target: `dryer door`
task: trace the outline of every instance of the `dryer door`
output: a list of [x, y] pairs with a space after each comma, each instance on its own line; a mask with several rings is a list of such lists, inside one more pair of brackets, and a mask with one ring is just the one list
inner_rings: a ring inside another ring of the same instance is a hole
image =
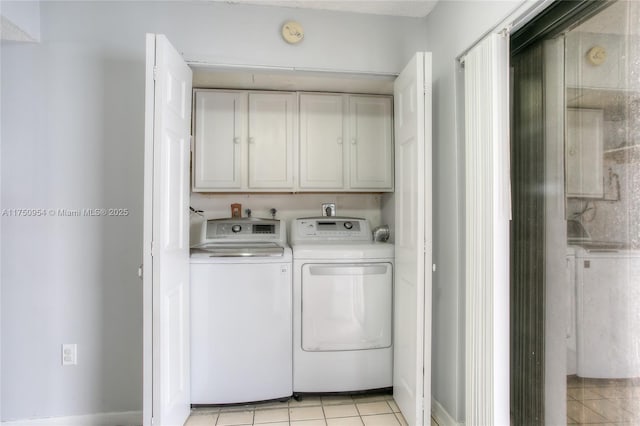
[[358, 264], [306, 264], [302, 268], [302, 350], [307, 351], [341, 351], [386, 348], [392, 345], [392, 263], [360, 263]]

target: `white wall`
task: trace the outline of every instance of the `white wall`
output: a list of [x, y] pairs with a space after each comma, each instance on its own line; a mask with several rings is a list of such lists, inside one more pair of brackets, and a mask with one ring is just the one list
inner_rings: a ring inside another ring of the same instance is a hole
[[[162, 32], [190, 59], [207, 59], [217, 62], [392, 72], [399, 72], [414, 51], [426, 48], [424, 20], [197, 2], [45, 2], [41, 4], [41, 44], [1, 44], [1, 134], [2, 208], [70, 209], [87, 208], [129, 208], [128, 217], [2, 217], [1, 263], [2, 285], [2, 420], [138, 410], [142, 409], [142, 284], [135, 275], [142, 256], [142, 183], [144, 108], [144, 32]], [[278, 29], [286, 19], [296, 19], [305, 26], [305, 40], [296, 47], [281, 42]], [[78, 343], [78, 367], [60, 367], [60, 344]]]
[[464, 177], [463, 134], [464, 118], [457, 100], [462, 93], [459, 75], [461, 71], [456, 58], [506, 17], [521, 4], [523, 0], [490, 1], [440, 1], [427, 18], [427, 49], [433, 53], [433, 79], [434, 201], [434, 261], [438, 270], [434, 275], [433, 288], [432, 396], [454, 422], [464, 422], [464, 315], [465, 301], [463, 292], [464, 284], [464, 204], [464, 190], [462, 186]]
[[[315, 194], [311, 193], [303, 194], [218, 194], [192, 193], [190, 201], [193, 208], [203, 211], [203, 215], [191, 214], [191, 225], [202, 225], [203, 217], [212, 218], [229, 217], [231, 213], [230, 204], [239, 202], [242, 206], [242, 215], [246, 216], [245, 212], [247, 208], [251, 209], [253, 217], [271, 218], [270, 209], [274, 207], [277, 211], [276, 218], [284, 221], [287, 225], [287, 237], [291, 236], [291, 224], [296, 218], [303, 217], [322, 216], [322, 203], [335, 203], [338, 216], [367, 218], [372, 229], [381, 224], [388, 224], [382, 214], [382, 200], [385, 195], [379, 194], [369, 194], [329, 193]], [[191, 233], [191, 244], [198, 244], [198, 234]]]
[[2, 20], [2, 30], [1, 32], [3, 40], [27, 41], [39, 41], [40, 37], [40, 1], [2, 1], [0, 4], [0, 16]]

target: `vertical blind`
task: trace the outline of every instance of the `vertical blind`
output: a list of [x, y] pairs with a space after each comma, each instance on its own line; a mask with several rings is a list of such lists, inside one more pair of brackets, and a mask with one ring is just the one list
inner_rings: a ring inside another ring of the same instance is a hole
[[466, 277], [465, 281], [466, 295], [466, 382], [465, 387], [466, 425], [509, 425], [509, 231], [510, 209], [509, 138], [509, 48], [508, 37], [502, 34], [490, 34], [464, 56], [465, 124], [465, 189], [466, 211], [465, 216], [466, 232], [465, 255]]

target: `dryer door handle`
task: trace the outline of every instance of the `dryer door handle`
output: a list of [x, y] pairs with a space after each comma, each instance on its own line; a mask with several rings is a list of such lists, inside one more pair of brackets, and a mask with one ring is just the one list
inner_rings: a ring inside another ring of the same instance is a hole
[[346, 264], [342, 265], [313, 266], [309, 268], [310, 275], [324, 276], [347, 275], [377, 275], [386, 274], [389, 266], [386, 264], [370, 265], [363, 265]]

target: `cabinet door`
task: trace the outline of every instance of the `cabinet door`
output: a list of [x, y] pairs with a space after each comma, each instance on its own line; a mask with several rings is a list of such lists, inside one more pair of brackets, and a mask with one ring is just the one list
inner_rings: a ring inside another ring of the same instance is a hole
[[343, 138], [343, 96], [338, 94], [300, 94], [300, 163], [300, 188], [307, 189], [342, 189], [344, 185]]
[[241, 177], [241, 160], [242, 142], [246, 137], [246, 104], [247, 94], [240, 92], [206, 91], [196, 91], [195, 96], [194, 148], [193, 177], [193, 191], [238, 189], [242, 187]]
[[568, 197], [603, 198], [603, 110], [583, 109], [568, 109], [567, 114], [567, 136], [565, 157], [566, 161], [566, 193]]
[[392, 97], [370, 96], [351, 96], [349, 100], [350, 132], [350, 189], [370, 189], [389, 190], [393, 189], [392, 166], [393, 161], [392, 124], [391, 118], [392, 110]]
[[294, 109], [296, 105], [296, 93], [249, 93], [249, 156], [248, 163], [249, 189], [293, 189], [294, 176], [293, 172], [294, 126]]

